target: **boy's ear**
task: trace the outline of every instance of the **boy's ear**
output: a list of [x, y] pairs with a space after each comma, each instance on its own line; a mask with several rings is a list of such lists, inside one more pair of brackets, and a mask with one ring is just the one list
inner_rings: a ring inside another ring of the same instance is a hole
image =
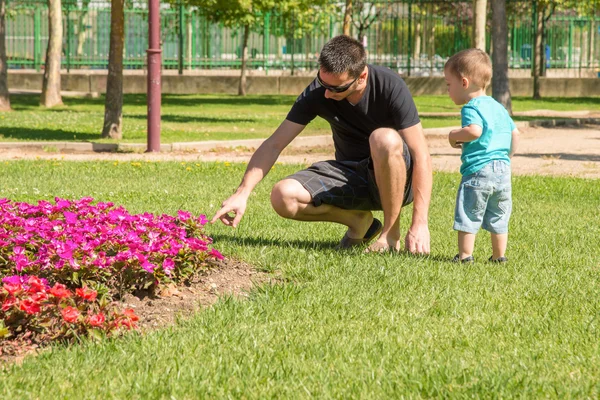
[[465, 77], [462, 77], [462, 85], [463, 89], [468, 89], [468, 88], [470, 84], [469, 79]]

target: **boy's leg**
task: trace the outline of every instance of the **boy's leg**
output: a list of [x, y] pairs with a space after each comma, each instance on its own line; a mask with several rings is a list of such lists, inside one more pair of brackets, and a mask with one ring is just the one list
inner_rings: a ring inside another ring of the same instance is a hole
[[459, 260], [462, 260], [468, 257], [473, 255], [476, 236], [476, 234], [459, 231], [458, 234], [458, 242], [459, 256]]
[[491, 238], [493, 251], [492, 260], [496, 260], [501, 257], [505, 256], [506, 249], [507, 247], [508, 233], [501, 234], [497, 234], [491, 233]]

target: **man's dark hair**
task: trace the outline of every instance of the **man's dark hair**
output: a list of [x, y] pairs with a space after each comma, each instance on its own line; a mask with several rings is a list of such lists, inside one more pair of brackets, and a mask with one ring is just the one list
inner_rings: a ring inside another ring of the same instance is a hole
[[357, 78], [363, 71], [366, 65], [366, 53], [363, 45], [358, 41], [346, 35], [341, 35], [333, 38], [325, 44], [319, 56], [319, 63], [321, 68], [326, 72], [334, 74], [341, 74], [347, 71], [351, 78]]

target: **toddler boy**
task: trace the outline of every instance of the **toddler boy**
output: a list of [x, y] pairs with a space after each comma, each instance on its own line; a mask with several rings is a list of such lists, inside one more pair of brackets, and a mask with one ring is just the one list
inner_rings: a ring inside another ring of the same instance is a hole
[[455, 104], [464, 105], [461, 111], [461, 129], [454, 130], [449, 133], [450, 146], [462, 149], [460, 173], [462, 178], [458, 191], [455, 212], [454, 229], [458, 231], [458, 252], [453, 261], [466, 263], [474, 261], [473, 254], [476, 235], [480, 227], [490, 232], [493, 252], [489, 260], [495, 262], [508, 262], [505, 256], [508, 236], [508, 225], [512, 209], [512, 195], [510, 159], [517, 149], [519, 132], [505, 108], [495, 100], [484, 93], [491, 80], [492, 67], [489, 55], [478, 49], [468, 49], [459, 52], [451, 57], [445, 65], [444, 74], [449, 95]]

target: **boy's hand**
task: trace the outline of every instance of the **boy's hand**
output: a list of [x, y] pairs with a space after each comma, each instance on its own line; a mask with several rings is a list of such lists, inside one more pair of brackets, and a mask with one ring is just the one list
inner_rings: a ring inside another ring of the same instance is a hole
[[452, 138], [452, 136], [449, 136], [449, 142], [451, 146], [451, 147], [456, 148], [462, 148], [462, 143], [464, 142], [457, 141]]

